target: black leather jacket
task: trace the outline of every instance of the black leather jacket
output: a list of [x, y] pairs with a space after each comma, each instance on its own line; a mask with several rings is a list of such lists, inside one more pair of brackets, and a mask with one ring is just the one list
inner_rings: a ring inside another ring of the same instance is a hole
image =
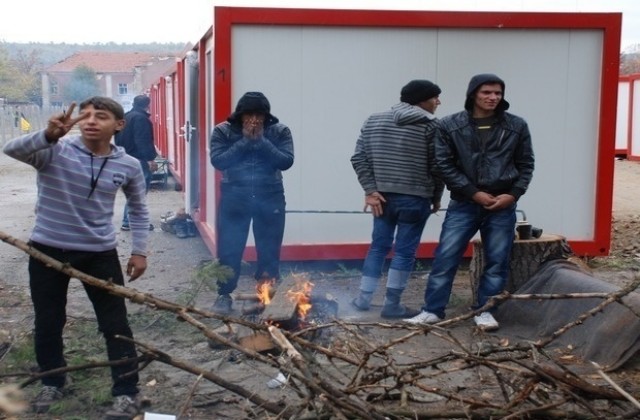
[[283, 191], [282, 171], [290, 168], [294, 161], [293, 141], [290, 129], [282, 123], [275, 123], [265, 127], [263, 137], [257, 140], [250, 140], [242, 136], [242, 129], [240, 125], [224, 122], [216, 126], [213, 131], [210, 142], [210, 161], [215, 168], [223, 172], [222, 184], [264, 192]]
[[475, 192], [482, 191], [496, 195], [505, 193], [513, 195], [517, 199], [525, 193], [532, 178], [534, 167], [534, 155], [531, 142], [531, 138], [527, 123], [521, 118], [506, 112], [499, 116], [493, 127], [491, 136], [483, 145], [476, 133], [475, 123], [468, 111], [463, 111], [441, 119], [436, 136], [436, 164], [441, 177], [451, 192], [451, 198], [460, 201], [471, 201]]

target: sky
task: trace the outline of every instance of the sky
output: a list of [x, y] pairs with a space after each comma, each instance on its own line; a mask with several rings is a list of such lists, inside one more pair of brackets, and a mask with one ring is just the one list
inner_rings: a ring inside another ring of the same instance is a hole
[[111, 0], [96, 3], [83, 0], [59, 0], [53, 1], [31, 0], [19, 0], [11, 3], [10, 12], [6, 6], [0, 16], [0, 42], [90, 43], [146, 43], [157, 42], [196, 43], [212, 24], [213, 9], [214, 5], [246, 7], [254, 6], [267, 7], [280, 7], [352, 9], [381, 9], [475, 11], [499, 11], [576, 12], [623, 12], [621, 50], [640, 43], [640, 0], [634, 0], [185, 0], [176, 2], [145, 0]]

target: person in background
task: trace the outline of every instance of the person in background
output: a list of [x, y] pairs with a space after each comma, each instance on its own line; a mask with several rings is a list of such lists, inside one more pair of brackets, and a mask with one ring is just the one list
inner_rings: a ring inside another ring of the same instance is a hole
[[[405, 321], [414, 324], [432, 324], [444, 319], [456, 272], [469, 242], [476, 233], [480, 231], [485, 260], [473, 309], [477, 310], [486, 305], [490, 297], [499, 294], [503, 291], [507, 281], [512, 247], [515, 235], [517, 201], [526, 192], [531, 181], [534, 168], [534, 156], [529, 128], [524, 119], [506, 112], [510, 105], [504, 98], [505, 82], [494, 74], [478, 74], [471, 78], [467, 90], [464, 111], [442, 118], [436, 139], [436, 162], [440, 174], [450, 192], [450, 199], [426, 288], [422, 313]], [[500, 326], [489, 310], [477, 314], [474, 319], [477, 326], [485, 330], [495, 330]]]
[[210, 160], [214, 168], [222, 171], [217, 227], [218, 237], [218, 259], [220, 264], [231, 268], [234, 274], [231, 278], [218, 282], [218, 296], [211, 310], [220, 314], [229, 314], [232, 309], [232, 299], [230, 295], [237, 287], [243, 253], [247, 242], [250, 224], [252, 224], [257, 256], [255, 277], [257, 281], [280, 279], [279, 264], [285, 224], [285, 199], [282, 172], [290, 168], [295, 160], [291, 130], [272, 115], [269, 101], [262, 92], [247, 92], [239, 100], [235, 110], [225, 122], [219, 124], [214, 128], [210, 141]]
[[[142, 168], [145, 179], [147, 192], [149, 190], [152, 179], [152, 175], [158, 168], [156, 161], [157, 154], [154, 143], [153, 128], [149, 112], [150, 98], [145, 95], [139, 95], [134, 97], [132, 109], [125, 114], [125, 119], [126, 123], [123, 129], [115, 134], [115, 144], [125, 148], [126, 153], [138, 159]], [[125, 203], [123, 215], [121, 230], [130, 231], [128, 208]], [[153, 230], [154, 226], [150, 223], [149, 230]]]
[[372, 298], [380, 280], [385, 259], [393, 247], [393, 254], [387, 274], [386, 291], [381, 314], [382, 318], [403, 318], [415, 315], [419, 312], [400, 303], [401, 297], [414, 267], [416, 251], [429, 215], [439, 209], [444, 186], [434, 172], [434, 138], [437, 120], [434, 114], [440, 102], [439, 97], [441, 90], [437, 85], [427, 80], [412, 80], [401, 89], [400, 102], [392, 106], [389, 110], [371, 115], [363, 124], [351, 162], [365, 195], [365, 210], [371, 209], [373, 220], [372, 242], [363, 265], [359, 296], [351, 301], [356, 310], [365, 311], [370, 309]]
[[[72, 118], [75, 103], [64, 113], [51, 117], [45, 129], [15, 139], [4, 145], [4, 153], [37, 169], [37, 197], [35, 226], [30, 238], [30, 245], [42, 253], [89, 275], [119, 285], [124, 285], [124, 277], [116, 247], [117, 241], [113, 219], [116, 194], [122, 188], [129, 204], [132, 235], [132, 250], [126, 269], [130, 282], [139, 278], [147, 269], [147, 256], [149, 214], [146, 203], [145, 181], [138, 161], [125, 153], [124, 149], [111, 144], [112, 135], [124, 127], [124, 109], [111, 98], [92, 97], [79, 104], [79, 116]], [[137, 362], [121, 362], [137, 357], [135, 345], [115, 336], [132, 337], [124, 298], [111, 294], [108, 290], [82, 283], [94, 309], [99, 328], [105, 339], [109, 361], [121, 363], [111, 367], [113, 406], [106, 414], [109, 419], [132, 419], [139, 411]], [[36, 358], [41, 372], [65, 367], [63, 332], [66, 321], [66, 305], [70, 276], [31, 256], [29, 262], [30, 288], [35, 315], [34, 341]], [[33, 402], [33, 409], [41, 414], [64, 396], [65, 374], [57, 374], [41, 378], [43, 387]], [[62, 139], [75, 124], [79, 125], [81, 134]]]

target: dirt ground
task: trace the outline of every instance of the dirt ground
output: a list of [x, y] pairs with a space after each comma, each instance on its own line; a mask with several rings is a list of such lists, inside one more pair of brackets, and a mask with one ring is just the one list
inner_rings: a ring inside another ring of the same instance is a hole
[[[129, 303], [135, 338], [204, 369], [215, 373], [272, 401], [284, 401], [295, 396], [289, 387], [267, 388], [267, 381], [275, 377], [277, 371], [227, 349], [212, 350], [203, 336], [190, 325], [168, 327], [161, 316], [149, 308]], [[181, 239], [159, 229], [161, 214], [180, 209], [182, 194], [174, 190], [171, 177], [166, 188], [154, 187], [149, 194], [149, 204], [156, 229], [151, 235], [152, 253], [149, 258], [149, 268], [143, 277], [128, 286], [161, 299], [179, 302], [192, 295], [196, 307], [208, 310], [216, 295], [204, 288], [193, 294], [193, 279], [199, 264], [212, 258], [200, 237]], [[141, 372], [141, 391], [150, 401], [149, 412], [172, 414], [182, 413], [182, 418], [204, 419], [223, 418], [266, 418], [265, 413], [254, 409], [246, 399], [210, 382], [196, 380], [196, 375], [159, 363], [153, 363]], [[617, 159], [615, 167], [613, 247], [611, 256], [592, 262], [595, 275], [614, 283], [624, 283], [635, 273], [633, 266], [640, 257], [640, 240], [637, 235], [640, 219], [640, 163]], [[14, 340], [29, 333], [33, 322], [28, 289], [27, 254], [3, 242], [0, 254], [0, 319], [3, 335]], [[315, 286], [314, 293], [332, 295], [338, 303], [338, 317], [345, 322], [355, 321], [374, 324], [382, 322], [378, 309], [382, 302], [382, 289], [374, 298], [374, 310], [364, 313], [350, 311], [349, 300], [357, 293], [359, 282], [359, 264], [337, 262], [320, 266], [301, 264], [284, 264], [283, 274], [304, 273]], [[32, 209], [35, 201], [35, 174], [31, 168], [0, 154], [0, 185], [3, 192], [0, 202], [0, 231], [22, 240], [27, 240], [34, 220]], [[79, 282], [72, 282], [68, 304], [69, 321], [93, 320], [93, 312]], [[68, 405], [62, 414], [45, 415], [21, 414], [20, 419], [97, 418], [104, 407], [93, 407], [84, 403]], [[455, 316], [466, 311], [470, 300], [468, 271], [461, 269], [456, 280], [449, 315]], [[446, 341], [430, 341], [428, 345], [398, 349], [399, 358], [406, 362], [425, 357], [424, 352], [449, 351]], [[404, 294], [403, 301], [416, 308], [422, 304], [426, 272], [417, 270]], [[130, 248], [130, 232], [118, 232], [119, 252], [122, 263], [126, 264]], [[368, 328], [372, 340], [384, 341], [394, 337], [396, 333], [375, 326]], [[472, 322], [468, 321], [454, 333], [463, 339], [474, 338]], [[622, 369], [627, 381], [638, 377], [638, 363], [631, 363]], [[238, 291], [253, 291], [254, 282], [247, 276], [242, 276]], [[116, 207], [115, 222], [119, 226], [123, 201], [122, 195]], [[460, 375], [460, 384], [478, 379]], [[106, 356], [98, 350], [94, 358], [104, 360]], [[38, 387], [30, 386], [26, 389], [30, 396]], [[423, 270], [428, 262], [420, 262], [416, 269]], [[16, 378], [9, 377], [1, 382], [15, 382]], [[0, 354], [0, 368], [6, 358]], [[234, 315], [240, 315], [237, 304]]]

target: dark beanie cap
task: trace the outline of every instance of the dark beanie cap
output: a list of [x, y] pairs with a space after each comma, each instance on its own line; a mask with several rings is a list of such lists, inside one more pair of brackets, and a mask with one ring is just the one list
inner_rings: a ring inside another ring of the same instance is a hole
[[441, 93], [441, 89], [435, 84], [428, 80], [412, 80], [401, 89], [400, 101], [414, 105], [420, 102], [436, 97]]
[[242, 114], [254, 112], [265, 114], [266, 117], [265, 124], [273, 124], [278, 122], [278, 119], [270, 113], [270, 103], [264, 94], [260, 92], [246, 92], [239, 100], [236, 106], [234, 113], [231, 114], [227, 120], [232, 123], [240, 121]]
[[150, 99], [148, 96], [144, 95], [139, 95], [134, 97], [133, 103], [133, 107], [144, 108], [148, 107], [150, 103]]
[[501, 101], [496, 109], [496, 112], [501, 113], [507, 110], [510, 105], [504, 98], [505, 92], [505, 83], [501, 78], [494, 74], [488, 73], [481, 74], [478, 74], [472, 77], [469, 83], [466, 95], [465, 108], [468, 112], [473, 110], [475, 94], [480, 87], [485, 84], [493, 84], [497, 83], [501, 85], [503, 96]]

